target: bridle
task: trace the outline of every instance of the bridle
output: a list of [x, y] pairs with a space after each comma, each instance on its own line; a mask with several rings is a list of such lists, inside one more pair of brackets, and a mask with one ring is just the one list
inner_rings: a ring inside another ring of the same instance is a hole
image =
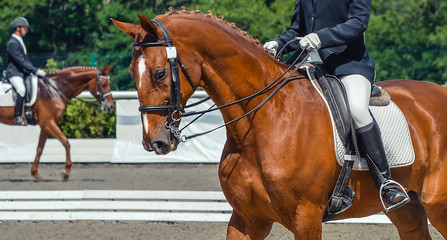
[[98, 102], [102, 104], [108, 96], [111, 96], [112, 94], [111, 89], [109, 92], [105, 93], [102, 91], [101, 86], [100, 79], [106, 79], [110, 84], [110, 78], [109, 76], [105, 76], [100, 74], [100, 70], [98, 69], [97, 71], [96, 80], [98, 91], [97, 89], [98, 98]]
[[[275, 95], [288, 81], [294, 79], [293, 75], [306, 60], [310, 53], [309, 53], [295, 66], [304, 52], [303, 50], [293, 63], [275, 80], [256, 93], [231, 103], [225, 104], [216, 108], [214, 105], [208, 110], [186, 113], [184, 109], [195, 106], [210, 99], [208, 97], [196, 103], [186, 106], [182, 108], [180, 103], [181, 97], [179, 71], [179, 66], [194, 91], [195, 87], [191, 78], [177, 53], [176, 49], [173, 45], [172, 41], [166, 28], [159, 20], [153, 19], [151, 21], [160, 27], [163, 31], [166, 40], [154, 42], [142, 42], [134, 41], [131, 46], [150, 47], [155, 47], [166, 46], [167, 59], [170, 64], [171, 76], [171, 84], [170, 101], [169, 105], [144, 105], [137, 108], [141, 112], [167, 111], [168, 113], [165, 125], [167, 129], [169, 129], [178, 142], [184, 142], [188, 139], [190, 139], [207, 134], [232, 123], [238, 121], [256, 111]], [[218, 110], [252, 99], [265, 93], [270, 90], [273, 91], [259, 104], [254, 108], [241, 116], [211, 130], [189, 136], [181, 136], [181, 131], [187, 126], [180, 130], [178, 126], [182, 117], [197, 115], [200, 115], [190, 123], [196, 120], [204, 114], [209, 112]], [[283, 78], [286, 73], [293, 68], [296, 67], [289, 74], [287, 77]]]
[[181, 135], [180, 137], [181, 132], [178, 127], [180, 121], [183, 113], [185, 113], [185, 109], [181, 107], [181, 96], [179, 72], [179, 64], [182, 71], [186, 77], [191, 86], [194, 91], [195, 89], [194, 84], [189, 74], [181, 61], [176, 49], [173, 45], [172, 41], [166, 28], [160, 21], [153, 19], [152, 22], [156, 24], [163, 30], [166, 40], [159, 41], [155, 42], [133, 42], [131, 46], [150, 47], [155, 47], [166, 46], [167, 58], [170, 65], [171, 75], [171, 84], [170, 101], [169, 105], [144, 105], [139, 107], [139, 111], [142, 112], [167, 111], [168, 112], [166, 124], [166, 128], [169, 129], [176, 139], [180, 142]]

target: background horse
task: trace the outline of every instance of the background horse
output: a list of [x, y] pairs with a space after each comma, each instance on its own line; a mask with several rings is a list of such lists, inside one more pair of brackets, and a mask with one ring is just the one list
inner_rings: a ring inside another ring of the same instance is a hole
[[[32, 106], [33, 116], [36, 123], [40, 126], [41, 130], [35, 159], [31, 168], [31, 174], [36, 180], [41, 179], [38, 169], [39, 161], [45, 144], [48, 137], [51, 136], [59, 140], [65, 148], [66, 152], [65, 170], [62, 173], [62, 179], [68, 180], [72, 163], [70, 153], [70, 143], [57, 124], [61, 120], [68, 101], [75, 97], [83, 91], [88, 89], [96, 99], [102, 103], [103, 108], [107, 111], [112, 111], [114, 108], [114, 101], [111, 95], [111, 91], [110, 82], [108, 74], [112, 66], [108, 66], [100, 70], [95, 68], [81, 67], [73, 67], [65, 69], [52, 73], [48, 73], [46, 77], [49, 81], [47, 82], [40, 78], [38, 81], [38, 92], [36, 103]], [[0, 107], [0, 122], [5, 124], [14, 125], [14, 120], [13, 116], [14, 107]]]
[[[296, 239], [320, 239], [322, 232], [322, 217], [341, 168], [336, 162], [332, 129], [329, 113], [324, 102], [308, 80], [299, 71], [280, 91], [256, 112], [226, 127], [227, 140], [223, 151], [219, 168], [219, 176], [222, 189], [233, 210], [227, 231], [227, 239], [263, 239], [268, 235], [274, 222], [278, 222], [294, 233]], [[180, 105], [184, 106], [195, 90], [191, 86], [202, 86], [218, 107], [251, 95], [262, 89], [283, 73], [287, 67], [267, 54], [260, 44], [230, 24], [199, 12], [174, 12], [155, 17], [166, 26], [174, 45], [194, 84], [189, 84], [184, 74], [180, 73], [181, 93]], [[387, 215], [396, 227], [402, 239], [430, 239], [426, 217], [443, 236], [447, 238], [447, 153], [447, 114], [446, 108], [447, 91], [438, 85], [426, 82], [398, 80], [381, 82], [381, 86], [389, 92], [393, 101], [401, 108], [408, 122], [416, 157], [413, 165], [392, 170], [393, 178], [405, 187], [411, 198], [411, 202]], [[165, 123], [172, 118], [161, 105], [170, 105], [175, 100], [171, 98], [171, 69], [166, 54], [173, 55], [172, 49], [167, 49], [163, 30], [144, 16], [139, 15], [140, 26], [113, 20], [115, 25], [136, 41], [129, 70], [136, 84], [140, 103], [143, 107], [152, 106], [151, 111], [143, 110], [141, 116], [143, 124], [143, 147], [158, 154], [168, 154], [177, 142]], [[352, 172], [350, 184], [356, 193], [352, 207], [340, 215], [338, 219], [368, 216], [383, 211], [378, 192], [368, 172]], [[226, 123], [255, 108], [265, 98], [268, 92], [258, 97], [220, 110]]]

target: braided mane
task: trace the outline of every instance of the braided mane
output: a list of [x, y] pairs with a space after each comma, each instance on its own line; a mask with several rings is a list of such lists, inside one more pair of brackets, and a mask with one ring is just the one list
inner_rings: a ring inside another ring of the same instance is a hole
[[49, 74], [54, 74], [63, 72], [67, 71], [76, 70], [88, 70], [97, 69], [96, 67], [84, 66], [72, 66], [70, 67], [64, 68], [60, 70], [52, 72], [49, 72]]
[[171, 7], [169, 9], [163, 16], [182, 15], [194, 15], [207, 18], [212, 19], [223, 24], [224, 26], [229, 27], [235, 30], [244, 36], [255, 42], [257, 45], [262, 47], [262, 45], [258, 39], [254, 38], [251, 36], [245, 31], [237, 27], [235, 23], [233, 22], [230, 23], [224, 20], [224, 16], [222, 14], [218, 17], [213, 14], [211, 10], [208, 10], [208, 14], [206, 14], [200, 11], [200, 7], [196, 5], [196, 10], [194, 11], [186, 11], [184, 6], [182, 6], [180, 11], [176, 10]]

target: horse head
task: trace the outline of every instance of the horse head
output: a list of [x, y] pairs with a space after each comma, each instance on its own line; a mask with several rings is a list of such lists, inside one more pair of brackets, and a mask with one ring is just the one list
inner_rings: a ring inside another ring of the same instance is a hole
[[112, 98], [111, 91], [111, 85], [109, 73], [112, 67], [111, 65], [105, 67], [100, 70], [98, 69], [95, 80], [89, 82], [88, 88], [92, 95], [102, 104], [102, 108], [106, 111], [109, 112], [113, 110], [115, 106], [113, 96]]
[[[154, 151], [158, 154], [166, 154], [175, 149], [180, 140], [178, 127], [186, 102], [193, 93], [196, 87], [202, 87], [218, 107], [248, 96], [262, 89], [270, 82], [282, 74], [287, 67], [275, 60], [263, 49], [261, 44], [246, 33], [233, 25], [210, 15], [206, 15], [200, 12], [173, 12], [158, 16], [152, 21], [139, 14], [140, 25], [131, 24], [112, 20], [117, 27], [134, 40], [133, 47], [133, 53], [129, 71], [135, 82], [140, 102], [140, 108], [143, 127], [143, 145], [146, 150]], [[251, 101], [233, 105], [221, 111], [225, 122], [235, 119], [242, 115], [261, 102], [261, 98]], [[245, 119], [227, 128], [239, 136], [244, 136], [239, 131], [246, 131], [250, 123]]]
[[[200, 79], [200, 68], [190, 69], [189, 74], [178, 70], [178, 53], [191, 64], [194, 57], [191, 51], [185, 52], [181, 43], [170, 39], [166, 29], [160, 22], [155, 23], [142, 15], [139, 15], [140, 25], [136, 25], [112, 20], [115, 25], [134, 40], [134, 45], [133, 54], [129, 69], [130, 74], [135, 81], [140, 103], [141, 118], [143, 125], [143, 146], [148, 151], [153, 151], [157, 154], [166, 154], [175, 149], [180, 141], [180, 133], [178, 129], [185, 104], [188, 99], [193, 93], [195, 89], [199, 84], [198, 82], [193, 83], [191, 79]], [[183, 50], [177, 53], [177, 49], [173, 45], [174, 41], [178, 48]]]

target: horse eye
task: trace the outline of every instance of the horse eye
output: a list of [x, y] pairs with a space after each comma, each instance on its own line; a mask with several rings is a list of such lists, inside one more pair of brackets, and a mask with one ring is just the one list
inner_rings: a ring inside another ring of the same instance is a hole
[[160, 80], [164, 78], [166, 74], [166, 69], [157, 69], [156, 71], [155, 69], [154, 78], [156, 80]]

